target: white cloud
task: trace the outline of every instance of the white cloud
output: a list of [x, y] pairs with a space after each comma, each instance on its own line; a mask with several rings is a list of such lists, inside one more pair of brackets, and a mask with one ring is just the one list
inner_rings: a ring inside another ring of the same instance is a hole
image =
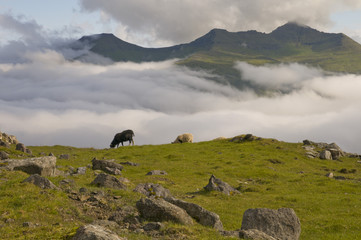
[[[218, 0], [196, 1], [187, 0], [177, 1], [153, 0], [144, 1], [140, 0], [127, 1], [125, 0], [110, 0], [106, 1], [92, 0], [80, 0], [81, 5], [85, 10], [93, 12], [98, 11], [102, 12], [102, 16], [107, 15], [111, 17], [118, 22], [121, 36], [118, 36], [125, 40], [142, 39], [143, 43], [146, 38], [153, 40], [153, 46], [162, 43], [182, 43], [191, 41], [207, 32], [213, 28], [224, 28], [230, 31], [241, 31], [254, 29], [260, 31], [269, 32], [273, 30], [277, 27], [289, 21], [296, 21], [318, 29], [324, 30], [334, 23], [330, 20], [330, 15], [335, 12], [350, 9], [361, 8], [361, 2], [357, 0], [303, 0], [305, 1], [291, 0], [286, 2], [281, 0]], [[134, 42], [140, 44], [141, 42]]]
[[[361, 153], [361, 131], [358, 126], [361, 119], [360, 108], [361, 98], [357, 91], [361, 86], [361, 77], [353, 75], [333, 76], [325, 76], [317, 70], [294, 64], [288, 65], [256, 67], [243, 63], [238, 63], [237, 68], [244, 73], [249, 71], [247, 79], [256, 83], [260, 86], [283, 89], [287, 85], [288, 92], [284, 94], [275, 94], [271, 97], [259, 96], [250, 91], [242, 91], [206, 80], [207, 73], [197, 72], [175, 66], [172, 61], [153, 63], [116, 63], [106, 66], [67, 61], [61, 54], [51, 50], [36, 52], [27, 52], [26, 57], [27, 61], [15, 64], [0, 64], [0, 130], [15, 135], [27, 145], [52, 145], [56, 144], [100, 148], [108, 147], [115, 133], [125, 129], [134, 129], [136, 144], [157, 144], [170, 143], [179, 133], [190, 132], [194, 134], [195, 141], [209, 140], [221, 136], [231, 137], [243, 133], [250, 133], [263, 137], [272, 137], [287, 141], [301, 141], [306, 138], [317, 141], [335, 142], [348, 151]], [[268, 80], [263, 81], [266, 75]], [[272, 84], [268, 81], [277, 81]]]

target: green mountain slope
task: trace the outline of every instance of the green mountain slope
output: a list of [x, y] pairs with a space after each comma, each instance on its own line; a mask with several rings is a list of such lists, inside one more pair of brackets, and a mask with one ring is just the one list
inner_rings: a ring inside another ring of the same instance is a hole
[[315, 67], [319, 67], [327, 71], [336, 72], [354, 73], [357, 74], [361, 73], [361, 45], [354, 41], [344, 34], [324, 33], [306, 26], [302, 26], [295, 23], [288, 23], [267, 34], [255, 31], [237, 32], [230, 32], [220, 29], [214, 29], [205, 35], [189, 43], [163, 48], [145, 48], [122, 41], [111, 34], [102, 34], [88, 37], [84, 37], [78, 41], [84, 44], [90, 44], [91, 51], [116, 61], [132, 61], [136, 62], [149, 61], [160, 61], [175, 58], [181, 58], [176, 64], [187, 66], [194, 69], [201, 69], [210, 71], [221, 76], [234, 86], [243, 87], [246, 83], [242, 81], [242, 77], [238, 71], [233, 68], [236, 61], [242, 61], [256, 65], [284, 63], [291, 63], [296, 62]]
[[[219, 215], [225, 230], [235, 230], [241, 227], [243, 213], [250, 208], [293, 208], [300, 220], [302, 230], [300, 239], [316, 240], [325, 239], [337, 239], [349, 240], [358, 239], [361, 229], [359, 218], [361, 211], [360, 193], [361, 165], [358, 158], [342, 157], [338, 160], [324, 160], [306, 157], [307, 152], [302, 143], [288, 143], [270, 139], [256, 139], [252, 141], [232, 141], [222, 140], [195, 143], [135, 146], [121, 147], [117, 149], [85, 149], [62, 146], [47, 146], [29, 147], [36, 157], [52, 152], [56, 156], [68, 153], [69, 159], [57, 159], [58, 171], [72, 172], [79, 167], [91, 166], [91, 160], [95, 157], [99, 159], [114, 159], [115, 163], [134, 162], [139, 166], [124, 165], [122, 176], [128, 179], [127, 190], [120, 190], [99, 187], [90, 184], [101, 171], [87, 167], [85, 174], [74, 174], [48, 178], [60, 189], [42, 189], [29, 183], [21, 183], [28, 176], [25, 172], [0, 170], [0, 239], [69, 239], [78, 227], [94, 221], [106, 220], [117, 210], [135, 208], [135, 204], [143, 195], [132, 190], [140, 183], [157, 183], [168, 189], [174, 197], [197, 204]], [[196, 223], [192, 227], [164, 221], [164, 229], [152, 236], [133, 227], [129, 222], [135, 216], [130, 214], [128, 220], [113, 222], [102, 222], [120, 236], [129, 239], [233, 239], [221, 236], [216, 230]], [[229, 196], [219, 192], [208, 192], [203, 189], [212, 174], [238, 189], [242, 194]], [[14, 146], [7, 148], [0, 146], [0, 151], [7, 151], [11, 158], [27, 158], [27, 155], [20, 157]], [[152, 170], [165, 170], [168, 175], [145, 175]], [[324, 176], [331, 171], [338, 179]]]

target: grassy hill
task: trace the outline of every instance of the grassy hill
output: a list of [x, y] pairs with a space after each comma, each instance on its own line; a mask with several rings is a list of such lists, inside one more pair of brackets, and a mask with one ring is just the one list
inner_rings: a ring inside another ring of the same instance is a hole
[[246, 82], [242, 80], [242, 75], [234, 67], [235, 61], [243, 61], [255, 65], [286, 63], [292, 63], [296, 62], [323, 69], [324, 71], [361, 74], [361, 45], [344, 34], [324, 33], [312, 28], [294, 23], [288, 23], [267, 34], [255, 31], [237, 32], [230, 32], [220, 29], [214, 29], [203, 36], [189, 43], [163, 48], [145, 48], [122, 41], [111, 34], [102, 34], [84, 37], [78, 41], [78, 45], [89, 45], [91, 51], [116, 61], [131, 61], [135, 62], [152, 61], [161, 61], [174, 58], [180, 58], [177, 64], [195, 69], [200, 69], [209, 71], [219, 75], [219, 79], [212, 79], [220, 82], [225, 81], [238, 88], [249, 87]]
[[[361, 231], [359, 220], [361, 213], [360, 195], [361, 191], [361, 164], [357, 162], [358, 158], [342, 157], [338, 161], [307, 158], [303, 143], [290, 143], [269, 139], [239, 142], [231, 142], [227, 139], [222, 140], [195, 143], [133, 146], [121, 147], [117, 149], [89, 149], [64, 146], [47, 146], [29, 147], [35, 157], [52, 152], [54, 155], [69, 154], [70, 159], [57, 159], [58, 169], [66, 172], [73, 168], [89, 166], [93, 158], [102, 159], [114, 159], [118, 163], [130, 161], [139, 164], [139, 166], [124, 165], [122, 176], [129, 179], [128, 190], [117, 190], [100, 188], [90, 184], [99, 172], [87, 167], [86, 175], [75, 175], [52, 177], [48, 178], [62, 190], [43, 190], [31, 184], [21, 182], [29, 175], [19, 171], [11, 172], [0, 169], [0, 239], [65, 239], [73, 234], [78, 227], [98, 219], [107, 219], [118, 207], [133, 206], [143, 195], [132, 191], [138, 183], [158, 183], [170, 190], [176, 198], [195, 203], [219, 215], [226, 231], [240, 229], [244, 210], [251, 208], [293, 208], [300, 219], [302, 230], [300, 239], [357, 239]], [[165, 223], [165, 228], [161, 233], [160, 239], [226, 239], [213, 229], [196, 224], [192, 226], [185, 226], [172, 223]], [[212, 174], [236, 188], [243, 194], [229, 196], [216, 192], [206, 192], [203, 188]], [[133, 232], [127, 228], [113, 227], [115, 232], [130, 239], [152, 239], [145, 234]], [[106, 196], [97, 202], [93, 207], [92, 202], [75, 199], [82, 191], [91, 194], [100, 192]], [[12, 149], [0, 147], [0, 151], [5, 151], [11, 154], [11, 158], [23, 158], [28, 156]], [[165, 170], [169, 175], [147, 177], [146, 173], [152, 170]], [[325, 176], [329, 172], [345, 177], [345, 180], [332, 179]]]

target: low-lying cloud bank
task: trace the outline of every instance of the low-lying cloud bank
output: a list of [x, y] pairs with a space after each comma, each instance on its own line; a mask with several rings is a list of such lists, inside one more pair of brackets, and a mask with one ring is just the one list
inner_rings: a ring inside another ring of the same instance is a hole
[[347, 151], [361, 153], [361, 130], [358, 126], [361, 119], [361, 96], [358, 91], [361, 87], [361, 76], [350, 75], [334, 76], [324, 76], [320, 70], [308, 68], [298, 64], [256, 67], [245, 63], [237, 63], [235, 67], [239, 69], [245, 79], [256, 86], [274, 91], [279, 90], [286, 93], [275, 93], [271, 96], [258, 96], [251, 91], [242, 91], [206, 80], [207, 73], [194, 71], [181, 67], [175, 66], [173, 61], [154, 63], [115, 63], [107, 66], [103, 66], [67, 60], [59, 53], [50, 49], [25, 53], [26, 61], [19, 63], [0, 63], [0, 131], [7, 132], [15, 135], [27, 145], [65, 145], [102, 148], [108, 147], [115, 133], [128, 128], [135, 130], [135, 144], [156, 144], [171, 143], [179, 133], [192, 132], [196, 141], [208, 140], [221, 136], [231, 137], [239, 134], [250, 133], [263, 137], [271, 137], [287, 141], [297, 142], [307, 138], [315, 141], [336, 142]]

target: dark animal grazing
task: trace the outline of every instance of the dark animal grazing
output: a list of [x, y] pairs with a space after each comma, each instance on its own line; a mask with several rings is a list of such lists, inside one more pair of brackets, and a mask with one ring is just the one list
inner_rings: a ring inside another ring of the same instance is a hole
[[110, 145], [111, 148], [118, 147], [120, 143], [124, 146], [122, 142], [129, 141], [129, 146], [132, 142], [133, 146], [134, 144], [133, 136], [135, 136], [133, 131], [131, 130], [126, 130], [120, 133], [117, 133], [114, 137], [114, 138]]

